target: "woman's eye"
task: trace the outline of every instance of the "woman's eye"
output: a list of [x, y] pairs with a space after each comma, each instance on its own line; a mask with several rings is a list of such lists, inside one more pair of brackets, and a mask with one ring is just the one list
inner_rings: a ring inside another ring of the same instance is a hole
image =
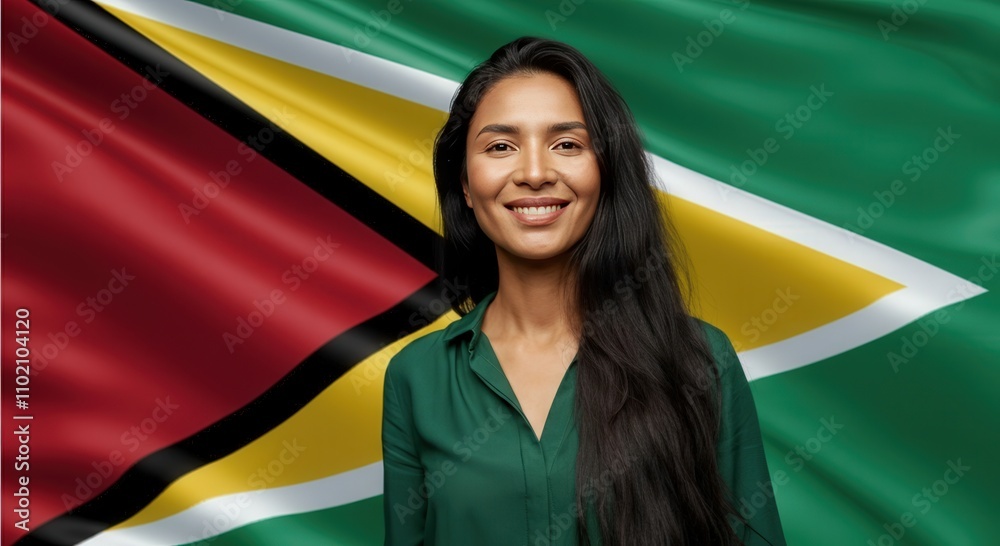
[[574, 149], [579, 147], [576, 143], [569, 141], [565, 141], [557, 144], [557, 148], [564, 150], [569, 150]]
[[509, 146], [505, 143], [500, 142], [494, 144], [487, 148], [487, 151], [497, 151], [502, 152], [509, 151]]

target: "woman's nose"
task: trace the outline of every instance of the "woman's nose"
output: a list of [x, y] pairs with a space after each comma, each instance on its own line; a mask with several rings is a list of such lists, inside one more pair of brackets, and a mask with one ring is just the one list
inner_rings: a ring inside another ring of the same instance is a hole
[[540, 185], [547, 182], [554, 182], [554, 172], [551, 167], [548, 150], [537, 146], [528, 146], [521, 152], [521, 160], [520, 171], [517, 177], [517, 181], [528, 183], [534, 186]]

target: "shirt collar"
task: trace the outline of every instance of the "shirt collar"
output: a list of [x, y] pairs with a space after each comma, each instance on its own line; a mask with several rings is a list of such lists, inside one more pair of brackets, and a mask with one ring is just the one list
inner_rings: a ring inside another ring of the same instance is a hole
[[447, 342], [471, 332], [472, 338], [469, 345], [470, 349], [476, 346], [476, 342], [481, 332], [481, 323], [487, 307], [494, 298], [498, 290], [494, 290], [482, 298], [469, 313], [454, 321], [447, 326], [443, 334], [443, 339]]

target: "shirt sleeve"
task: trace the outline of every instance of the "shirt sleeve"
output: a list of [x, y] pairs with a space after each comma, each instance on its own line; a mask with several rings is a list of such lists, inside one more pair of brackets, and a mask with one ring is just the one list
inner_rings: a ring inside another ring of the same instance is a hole
[[391, 373], [392, 365], [392, 359], [387, 367], [384, 381], [382, 430], [383, 476], [384, 489], [383, 504], [385, 539], [384, 546], [417, 546], [423, 544], [426, 507], [426, 500], [420, 493], [424, 478], [423, 468], [416, 451], [409, 406], [401, 404]]
[[709, 337], [721, 373], [721, 419], [718, 452], [719, 470], [724, 481], [730, 488], [734, 505], [747, 520], [749, 528], [734, 520], [733, 527], [747, 546], [787, 546], [783, 532], [774, 495], [772, 480], [766, 461], [756, 409], [751, 389], [740, 361], [728, 337], [721, 330], [715, 329]]

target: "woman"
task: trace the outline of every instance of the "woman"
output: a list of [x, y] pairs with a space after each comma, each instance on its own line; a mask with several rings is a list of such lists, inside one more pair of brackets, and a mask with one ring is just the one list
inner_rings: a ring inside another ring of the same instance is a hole
[[555, 41], [524, 37], [505, 45], [469, 74], [453, 101], [450, 115], [435, 144], [434, 171], [445, 228], [438, 271], [458, 292], [449, 300], [461, 319], [410, 342], [387, 365], [383, 406], [384, 515], [387, 545], [649, 545], [784, 544], [751, 392], [732, 345], [721, 331], [687, 312], [675, 266], [674, 240], [651, 185], [652, 176], [631, 111], [603, 75], [576, 49]]

